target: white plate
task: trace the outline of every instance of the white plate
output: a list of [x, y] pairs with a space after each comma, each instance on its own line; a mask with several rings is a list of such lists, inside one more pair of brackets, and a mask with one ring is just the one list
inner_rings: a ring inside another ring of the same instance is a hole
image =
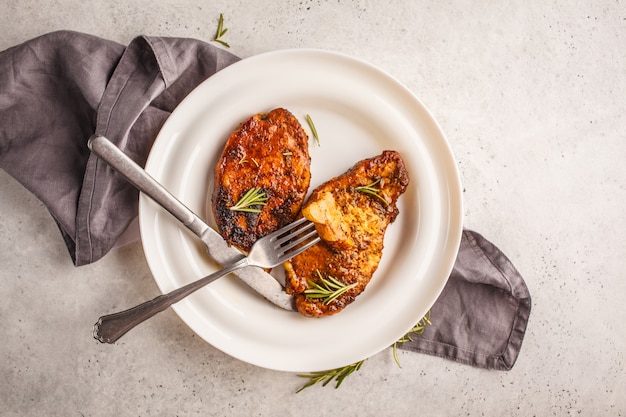
[[[219, 72], [197, 87], [177, 108], [164, 125], [151, 150], [146, 169], [197, 214], [210, 216], [207, 199], [215, 165], [230, 132], [251, 115], [280, 107], [290, 110], [308, 131], [304, 116], [310, 113], [319, 134], [320, 146], [311, 138], [312, 177], [311, 188], [345, 171], [359, 160], [377, 155], [387, 148], [398, 151], [405, 160], [411, 179], [408, 189], [399, 201], [400, 216], [388, 229], [381, 264], [364, 293], [350, 306], [335, 316], [313, 320], [275, 307], [232, 277], [223, 278], [175, 305], [174, 309], [189, 327], [213, 346], [241, 360], [270, 369], [299, 372], [333, 369], [367, 358], [393, 344], [427, 312], [444, 287], [456, 257], [462, 229], [462, 205], [460, 181], [455, 162], [443, 133], [429, 112], [411, 92], [387, 74], [368, 64], [347, 56], [320, 50], [284, 50], [264, 54], [243, 60]], [[207, 258], [202, 243], [152, 201], [142, 195], [140, 199], [140, 230], [148, 263], [160, 290], [167, 292], [215, 270], [215, 265]]]

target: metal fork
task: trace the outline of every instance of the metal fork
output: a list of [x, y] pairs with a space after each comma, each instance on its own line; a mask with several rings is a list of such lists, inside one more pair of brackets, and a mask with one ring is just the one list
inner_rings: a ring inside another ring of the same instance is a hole
[[304, 218], [302, 218], [256, 241], [247, 256], [243, 256], [237, 261], [212, 274], [165, 294], [127, 310], [100, 317], [94, 328], [94, 337], [102, 343], [113, 343], [134, 327], [196, 291], [223, 276], [235, 270], [249, 266], [264, 268], [271, 268], [281, 264], [302, 252], [317, 243], [320, 239], [313, 223]]

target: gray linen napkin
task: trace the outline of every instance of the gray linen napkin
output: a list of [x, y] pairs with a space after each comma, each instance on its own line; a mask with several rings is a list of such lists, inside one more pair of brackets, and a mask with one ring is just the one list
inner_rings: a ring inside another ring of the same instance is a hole
[[77, 266], [95, 262], [109, 251], [138, 213], [138, 192], [87, 149], [87, 140], [95, 132], [111, 139], [133, 159], [143, 166], [158, 131], [177, 104], [199, 83], [224, 67], [238, 60], [234, 55], [196, 40], [152, 37], [137, 37], [128, 47], [92, 36], [75, 32], [61, 31], [45, 35], [0, 53], [0, 166], [20, 182], [44, 203], [58, 224], [73, 260]]
[[[239, 59], [227, 51], [194, 39], [138, 36], [127, 46], [82, 33], [58, 31], [30, 40], [0, 53], [0, 167], [14, 177], [45, 204], [58, 225], [75, 266], [96, 262], [112, 248], [138, 214], [138, 192], [87, 149], [87, 139], [95, 132], [112, 140], [142, 167], [159, 129], [178, 103], [200, 82]], [[431, 310], [431, 324], [422, 334], [398, 346], [404, 349], [430, 354], [485, 368], [510, 370], [518, 357], [530, 312], [530, 296], [522, 278], [505, 255], [479, 234], [465, 230], [456, 263], [446, 287]]]
[[447, 283], [431, 310], [432, 325], [426, 326], [424, 332], [399, 346], [404, 349], [426, 353], [489, 369], [509, 370], [513, 367], [521, 347], [531, 309], [531, 299], [524, 280], [507, 257], [495, 246], [478, 233], [464, 229], [456, 261]]

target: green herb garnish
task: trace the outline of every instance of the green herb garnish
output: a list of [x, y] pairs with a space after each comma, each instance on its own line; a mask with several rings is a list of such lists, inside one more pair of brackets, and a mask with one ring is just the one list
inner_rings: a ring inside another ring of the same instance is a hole
[[[244, 158], [246, 157], [244, 155], [238, 162], [239, 165], [249, 162], [248, 159]], [[251, 158], [252, 162], [254, 163], [256, 167], [259, 167], [260, 165], [256, 159], [255, 158]]]
[[411, 337], [412, 334], [417, 335], [422, 334], [425, 330], [425, 326], [431, 324], [430, 317], [430, 309], [427, 314], [404, 335], [404, 336], [394, 343], [393, 348], [393, 356], [396, 363], [399, 367], [401, 367], [397, 353], [397, 345], [403, 343], [409, 342], [413, 340]]
[[355, 287], [357, 283], [347, 285], [331, 276], [327, 278], [323, 277], [318, 269], [317, 272], [321, 283], [319, 284], [307, 279], [307, 283], [313, 288], [308, 289], [304, 291], [305, 296], [310, 299], [320, 299], [326, 306], [345, 292]]
[[223, 27], [224, 25], [224, 18], [222, 13], [220, 13], [217, 30], [215, 35], [213, 39], [214, 42], [217, 42], [221, 44], [227, 48], [230, 48], [230, 45], [221, 39], [222, 37], [223, 36], [227, 33], [228, 29]]
[[228, 208], [233, 211], [237, 211], [255, 213], [260, 213], [261, 210], [252, 206], [261, 206], [265, 205], [269, 198], [266, 193], [259, 188], [252, 188], [246, 192], [234, 206]]
[[312, 119], [308, 113], [307, 115], [306, 113], [305, 118], [310, 128], [314, 138], [317, 143], [318, 146], [320, 146], [320, 142], [318, 134]]
[[388, 201], [380, 194], [380, 189], [375, 187], [381, 180], [380, 177], [379, 179], [367, 185], [355, 187], [356, 190], [360, 192], [375, 196], [376, 197], [382, 201], [385, 205], [389, 205]]
[[[308, 378], [309, 382], [304, 385], [295, 392], [298, 393], [307, 388], [321, 382], [324, 387], [334, 379], [336, 381], [335, 388], [339, 387], [345, 378], [354, 372], [359, 370], [366, 359], [365, 359], [353, 364], [331, 370], [314, 372], [307, 374], [299, 374], [296, 376], [303, 378]], [[397, 345], [401, 343], [412, 341], [411, 335], [418, 335], [423, 333], [426, 325], [430, 325], [430, 311], [400, 339], [393, 344], [393, 352], [394, 360], [400, 368], [399, 360], [397, 354]]]
[[314, 372], [307, 374], [298, 374], [299, 377], [308, 378], [309, 382], [304, 385], [295, 392], [298, 393], [305, 389], [323, 381], [322, 386], [325, 386], [334, 379], [336, 381], [335, 388], [339, 388], [339, 387], [345, 378], [354, 372], [359, 370], [365, 360], [362, 360], [353, 364], [327, 371]]

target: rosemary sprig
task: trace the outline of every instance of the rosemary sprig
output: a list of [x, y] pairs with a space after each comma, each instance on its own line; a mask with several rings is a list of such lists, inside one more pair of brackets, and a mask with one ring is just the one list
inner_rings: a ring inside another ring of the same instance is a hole
[[295, 392], [298, 393], [305, 389], [321, 382], [324, 387], [334, 379], [336, 381], [335, 388], [339, 388], [339, 387], [346, 377], [360, 369], [365, 360], [362, 360], [353, 364], [331, 370], [325, 371], [314, 372], [307, 374], [299, 374], [296, 376], [303, 378], [307, 378], [310, 380]]
[[269, 198], [266, 193], [259, 188], [253, 187], [244, 194], [237, 203], [228, 208], [233, 211], [237, 211], [255, 213], [260, 213], [261, 209], [252, 206], [261, 206], [265, 205]]
[[310, 128], [314, 138], [317, 143], [318, 146], [320, 146], [320, 142], [318, 134], [312, 119], [308, 113], [307, 115], [306, 113], [305, 118]]
[[[305, 389], [321, 382], [324, 387], [334, 379], [336, 380], [335, 388], [339, 387], [345, 378], [354, 372], [359, 370], [366, 359], [365, 359], [353, 364], [331, 370], [314, 372], [307, 374], [299, 374], [296, 376], [303, 378], [307, 378], [310, 380], [295, 392], [298, 393]], [[397, 345], [401, 343], [412, 341], [411, 335], [413, 334], [418, 335], [423, 333], [426, 325], [430, 325], [430, 309], [426, 315], [407, 332], [404, 336], [394, 343], [393, 348], [393, 354], [396, 364], [400, 367], [399, 360], [397, 354]]]
[[365, 193], [376, 197], [382, 201], [385, 205], [389, 205], [389, 203], [380, 193], [380, 189], [375, 187], [381, 180], [380, 177], [379, 179], [367, 185], [355, 187], [355, 189], [359, 192]]
[[430, 317], [430, 309], [425, 316], [417, 323], [401, 338], [393, 344], [393, 356], [396, 363], [399, 367], [401, 367], [397, 352], [397, 348], [398, 344], [400, 344], [412, 341], [411, 334], [418, 335], [422, 334], [425, 330], [425, 326], [431, 324]]
[[[248, 160], [244, 155], [238, 162], [239, 165], [250, 162]], [[260, 166], [260, 165], [258, 161], [254, 158], [251, 158], [251, 160], [257, 168], [258, 167]]]
[[227, 33], [228, 29], [223, 27], [224, 25], [224, 18], [222, 13], [220, 13], [217, 30], [215, 35], [213, 39], [214, 42], [217, 42], [221, 44], [227, 48], [230, 48], [230, 45], [226, 42], [221, 39], [226, 33]]
[[310, 280], [306, 280], [311, 287], [313, 287], [304, 291], [305, 296], [310, 299], [321, 299], [325, 305], [327, 305], [347, 291], [355, 287], [358, 283], [354, 283], [349, 285], [343, 283], [332, 276], [328, 276], [328, 278], [324, 278], [321, 274], [319, 270], [316, 270], [320, 280], [320, 284], [314, 282]]

